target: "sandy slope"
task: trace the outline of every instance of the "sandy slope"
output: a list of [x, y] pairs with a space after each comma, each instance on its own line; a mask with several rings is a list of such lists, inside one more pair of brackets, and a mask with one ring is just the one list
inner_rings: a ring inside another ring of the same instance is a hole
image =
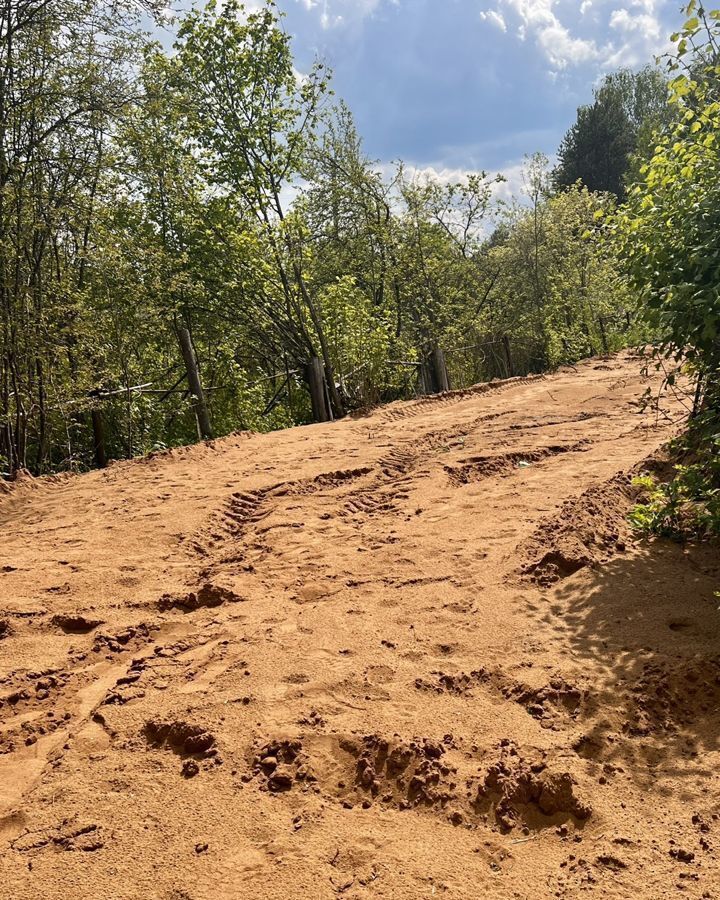
[[667, 440], [673, 425], [640, 411], [636, 401], [653, 382], [641, 377], [639, 360], [628, 354], [554, 375], [380, 409], [368, 417], [262, 436], [240, 436], [63, 481], [21, 486], [0, 501], [0, 897], [200, 900], [220, 898], [433, 897], [720, 897], [720, 752], [720, 667], [717, 551], [633, 543], [623, 519], [632, 497], [626, 474]]

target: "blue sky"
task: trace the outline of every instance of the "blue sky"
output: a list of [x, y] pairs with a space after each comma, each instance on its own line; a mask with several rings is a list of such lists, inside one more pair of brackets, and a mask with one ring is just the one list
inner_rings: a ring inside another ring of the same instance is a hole
[[[593, 85], [606, 72], [622, 66], [639, 67], [667, 49], [667, 36], [681, 24], [680, 0], [277, 0], [293, 42], [298, 68], [304, 69], [318, 56], [333, 67], [335, 91], [352, 109], [369, 156], [384, 163], [401, 158], [412, 166], [446, 175], [466, 170], [483, 169], [517, 175], [524, 154], [540, 150], [551, 156], [574, 119], [576, 107], [590, 99]], [[249, 9], [261, 0], [245, 1]]]
[[437, 172], [470, 169], [507, 170], [511, 175], [526, 154], [539, 150], [551, 155], [574, 118], [576, 107], [590, 98], [593, 85], [603, 73], [621, 66], [638, 67], [667, 49], [667, 38], [682, 20], [679, 0], [438, 0], [279, 0], [301, 69], [317, 54], [333, 66], [335, 90], [352, 108], [369, 155], [384, 162], [400, 158], [420, 168], [433, 167]]

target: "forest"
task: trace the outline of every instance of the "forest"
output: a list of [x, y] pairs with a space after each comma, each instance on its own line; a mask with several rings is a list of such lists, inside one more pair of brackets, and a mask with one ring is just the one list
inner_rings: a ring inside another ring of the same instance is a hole
[[348, 107], [333, 93], [332, 74], [320, 59], [307, 73], [296, 70], [290, 37], [272, 0], [253, 13], [234, 0], [186, 12], [171, 23], [176, 43], [168, 52], [148, 34], [147, 22], [163, 16], [163, 4], [150, 0], [6, 0], [0, 11], [0, 471], [5, 478], [105, 466], [107, 462], [244, 430], [264, 431], [335, 418], [385, 402], [489, 380], [546, 371], [630, 345], [652, 344], [671, 384], [689, 375], [693, 424], [678, 451], [678, 479], [651, 494], [640, 520], [643, 527], [673, 531], [690, 499], [700, 528], [718, 526], [720, 250], [718, 224], [720, 104], [720, 13], [688, 3], [670, 56], [638, 71], [620, 70], [605, 77], [566, 134], [553, 164], [539, 153], [526, 156], [520, 197], [507, 199], [501, 174], [477, 171], [449, 184], [418, 173], [400, 161], [389, 167], [368, 158]]

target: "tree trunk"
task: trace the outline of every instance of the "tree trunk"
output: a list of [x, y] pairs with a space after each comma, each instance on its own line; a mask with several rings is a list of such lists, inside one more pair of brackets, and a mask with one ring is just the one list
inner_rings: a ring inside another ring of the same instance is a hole
[[196, 417], [199, 438], [205, 440], [212, 439], [213, 435], [207, 404], [201, 382], [195, 350], [189, 330], [182, 325], [176, 328], [179, 343], [187, 373], [189, 387], [193, 397], [193, 406]]

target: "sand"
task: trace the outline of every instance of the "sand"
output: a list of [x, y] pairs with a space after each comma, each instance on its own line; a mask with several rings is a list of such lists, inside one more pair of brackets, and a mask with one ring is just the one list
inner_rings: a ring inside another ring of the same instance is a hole
[[260, 436], [243, 434], [74, 477], [22, 481], [0, 496], [0, 897], [16, 900], [284, 898], [665, 898], [720, 898], [720, 602], [718, 549], [640, 540], [627, 526], [634, 473], [658, 465], [658, 450], [677, 431], [681, 407], [670, 397], [659, 415], [637, 402], [660, 381], [630, 352], [544, 377], [518, 379], [379, 409], [366, 416]]

